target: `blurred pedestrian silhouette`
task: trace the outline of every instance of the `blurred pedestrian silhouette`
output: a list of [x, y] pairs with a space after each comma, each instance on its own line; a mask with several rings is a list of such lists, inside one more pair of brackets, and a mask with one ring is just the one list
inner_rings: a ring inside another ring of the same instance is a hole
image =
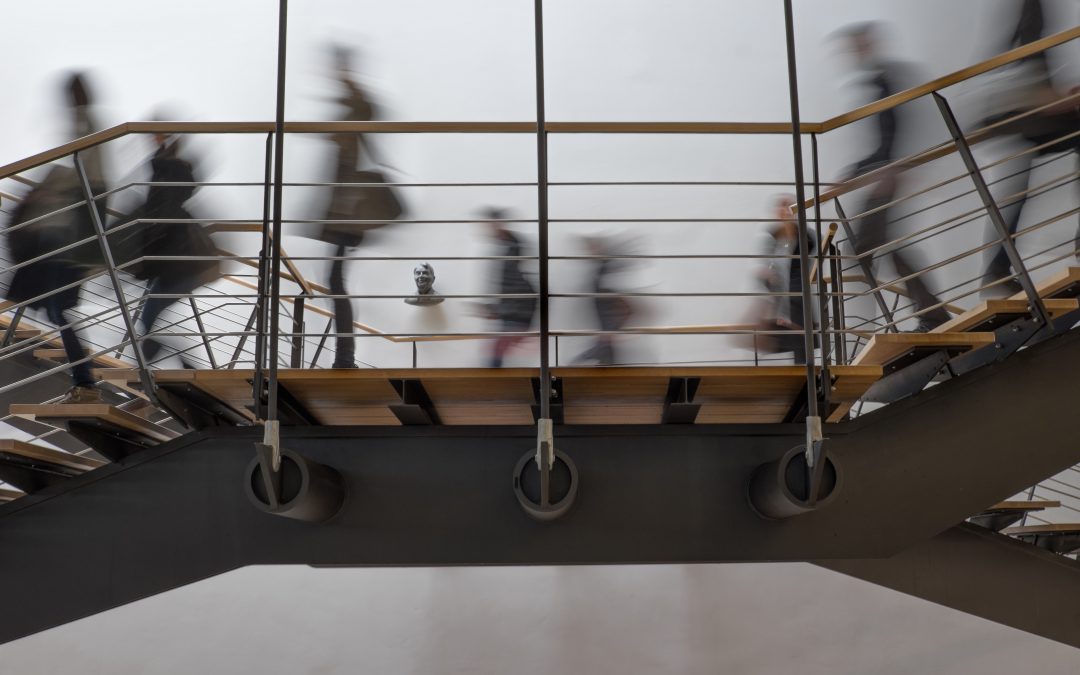
[[[499, 322], [499, 332], [518, 333], [529, 332], [538, 303], [535, 288], [526, 276], [522, 268], [522, 259], [497, 260], [496, 294], [530, 295], [527, 297], [505, 297], [494, 300], [488, 307], [488, 315]], [[507, 214], [503, 209], [491, 207], [485, 210], [482, 215], [487, 219], [488, 233], [497, 246], [494, 256], [516, 258], [527, 255], [520, 237], [507, 227]], [[518, 335], [499, 335], [492, 344], [489, 366], [493, 368], [501, 367], [508, 351], [528, 336]]]
[[[761, 332], [792, 331], [784, 334], [757, 334], [743, 344], [765, 354], [792, 352], [794, 363], [803, 365], [806, 361], [802, 291], [802, 270], [798, 224], [790, 209], [796, 200], [794, 195], [784, 194], [773, 197], [773, 210], [776, 220], [770, 225], [762, 252], [763, 256], [786, 256], [764, 258], [767, 262], [757, 270], [757, 279], [768, 296], [758, 297], [751, 312], [750, 323]], [[816, 238], [813, 232], [808, 232], [810, 244], [809, 254], [816, 254]], [[819, 341], [815, 333], [815, 347]]]
[[[592, 345], [574, 360], [575, 364], [594, 363], [598, 365], [614, 365], [617, 361], [616, 347], [618, 336], [609, 332], [621, 330], [635, 314], [635, 309], [630, 299], [608, 295], [604, 297], [598, 296], [593, 299], [600, 330], [609, 333], [597, 335]], [[582, 238], [585, 251], [588, 255], [597, 257], [589, 261], [593, 264], [589, 292], [599, 294], [614, 294], [626, 290], [620, 287], [617, 277], [629, 267], [630, 261], [619, 257], [621, 248], [612, 237], [589, 236]]]
[[[60, 337], [71, 369], [74, 385], [63, 400], [67, 403], [84, 403], [101, 401], [101, 394], [96, 388], [89, 362], [75, 364], [86, 357], [84, 348], [74, 329], [68, 326], [67, 312], [78, 304], [82, 281], [101, 267], [103, 260], [99, 241], [91, 241], [66, 251], [57, 253], [16, 270], [7, 297], [14, 302], [31, 301], [28, 308], [45, 310], [48, 320], [60, 328]], [[8, 241], [15, 263], [25, 262], [97, 234], [90, 209], [95, 209], [104, 218], [106, 198], [60, 213], [55, 212], [84, 200], [85, 196], [77, 171], [71, 167], [54, 164], [40, 183], [33, 188], [15, 208], [10, 219]], [[85, 136], [99, 129], [92, 112], [93, 98], [83, 73], [74, 73], [68, 78], [65, 88], [71, 115], [73, 138]], [[94, 196], [106, 190], [102, 153], [99, 145], [80, 151], [78, 155]], [[23, 223], [30, 223], [20, 228], [13, 229]]]
[[[866, 75], [865, 83], [873, 92], [872, 100], [880, 100], [901, 91], [902, 74], [907, 68], [905, 64], [887, 59], [881, 54], [877, 24], [863, 23], [843, 29], [841, 33], [856, 61], [856, 67]], [[895, 238], [890, 233], [890, 204], [895, 199], [901, 177], [901, 168], [887, 172], [866, 189], [870, 192], [856, 213], [865, 214], [852, 224], [854, 238], [851, 243], [856, 253], [860, 255], [887, 245]], [[856, 163], [841, 180], [846, 181], [866, 173], [883, 168], [897, 159], [896, 145], [908, 126], [902, 106], [887, 109], [873, 116], [876, 144], [874, 150]], [[919, 314], [916, 332], [926, 332], [948, 320], [949, 316], [943, 307], [930, 308], [940, 304], [921, 276], [912, 276], [903, 282]], [[890, 257], [898, 275], [904, 277], [916, 274], [919, 268], [910, 260], [910, 252], [894, 248], [872, 254], [871, 263], [884, 256]]]
[[[127, 262], [143, 256], [188, 256], [201, 259], [175, 260], [142, 260], [123, 268], [138, 278], [146, 281], [148, 295], [186, 296], [201, 286], [216, 280], [220, 275], [219, 261], [211, 258], [220, 254], [202, 223], [197, 223], [185, 205], [197, 190], [194, 165], [181, 155], [182, 140], [176, 136], [156, 134], [157, 149], [150, 160], [151, 182], [145, 202], [123, 221], [126, 227], [110, 236], [117, 259]], [[178, 297], [148, 297], [138, 318], [144, 335], [151, 333], [155, 323], [165, 309], [184, 298]], [[145, 337], [142, 341], [142, 351], [147, 360], [156, 359], [163, 345], [157, 338]]]
[[[1019, 197], [998, 204], [1009, 234], [1016, 233], [1027, 198], [1032, 165], [1036, 158], [1059, 153], [1072, 153], [1080, 159], [1080, 136], [1065, 137], [1080, 131], [1080, 110], [1077, 99], [1054, 105], [1065, 96], [1055, 89], [1046, 53], [1040, 52], [1031, 55], [1008, 67], [1002, 77], [989, 90], [987, 124], [999, 124], [997, 134], [1012, 137], [1025, 145], [1025, 152], [1010, 164], [1009, 171], [1016, 180], [1008, 180], [997, 189], [1004, 194], [1020, 193]], [[1044, 7], [1042, 0], [1022, 0], [1015, 28], [1007, 42], [1001, 45], [998, 51], [1005, 51], [1028, 44], [1042, 38], [1046, 32]], [[1014, 273], [1004, 246], [999, 244], [987, 250], [987, 266], [982, 282], [983, 287]], [[1007, 296], [1022, 291], [1021, 285], [1014, 277], [1004, 282], [982, 290], [983, 297]], [[1074, 253], [1080, 261], [1080, 223], [1074, 239]], [[991, 224], [988, 228], [988, 242], [1000, 239], [999, 232]], [[1009, 119], [1036, 109], [1040, 109], [1019, 119]], [[1072, 182], [1080, 195], [1080, 183]], [[1074, 87], [1072, 93], [1080, 91]]]
[[[332, 189], [324, 220], [331, 221], [324, 225], [320, 238], [335, 246], [335, 258], [331, 265], [328, 284], [331, 294], [337, 296], [349, 296], [344, 269], [347, 250], [359, 246], [366, 231], [386, 224], [400, 217], [404, 209], [394, 190], [387, 185], [383, 172], [373, 169], [359, 170], [362, 161], [371, 167], [376, 165], [371, 149], [362, 133], [335, 133], [331, 138], [334, 148], [331, 159], [335, 185]], [[336, 77], [344, 91], [338, 102], [345, 108], [339, 119], [345, 121], [370, 121], [376, 118], [376, 109], [352, 75], [353, 52], [341, 46], [332, 49]], [[352, 300], [348, 297], [335, 297], [333, 301], [336, 342], [336, 353], [332, 368], [355, 368], [355, 344]]]

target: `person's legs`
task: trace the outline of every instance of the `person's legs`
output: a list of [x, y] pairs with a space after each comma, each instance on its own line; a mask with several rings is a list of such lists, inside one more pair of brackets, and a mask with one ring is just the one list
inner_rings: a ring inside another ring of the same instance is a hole
[[[339, 334], [336, 340], [336, 356], [333, 364], [333, 368], [350, 368], [355, 367], [355, 339], [352, 335], [354, 331], [353, 318], [353, 312], [351, 298], [336, 298], [333, 300], [335, 332]], [[329, 288], [332, 295], [347, 295], [344, 274], [344, 260], [338, 259], [332, 262], [329, 281]], [[339, 245], [335, 254], [339, 259], [345, 255], [346, 249], [345, 245]]]
[[[893, 200], [895, 193], [895, 181], [886, 180], [876, 185], [861, 212], [880, 209], [861, 219], [855, 232], [856, 239], [852, 244], [858, 254], [880, 247], [892, 240], [889, 235], [888, 208], [881, 208]], [[939, 301], [930, 291], [921, 276], [915, 276], [903, 282], [918, 312], [939, 303]], [[949, 316], [945, 309], [940, 307], [918, 316], [918, 330], [923, 331], [928, 330], [948, 320]], [[898, 276], [906, 277], [915, 273], [916, 269], [910, 262], [907, 254], [902, 251], [893, 250], [885, 253], [891, 257]], [[878, 252], [875, 257], [882, 254]]]
[[[144, 303], [139, 320], [143, 327], [144, 336], [150, 333], [157, 319], [164, 310], [175, 301], [175, 299], [149, 297]], [[144, 337], [141, 343], [142, 350], [144, 358], [148, 361], [156, 357], [162, 346], [160, 342], [153, 338]], [[148, 287], [148, 295], [169, 293], [168, 283], [164, 278], [160, 277], [153, 280]]]
[[[1009, 179], [998, 183], [997, 191], [1006, 194], [1026, 193], [1033, 156], [1026, 153], [1008, 165], [1010, 174], [1016, 174]], [[1011, 265], [1005, 247], [1000, 243], [986, 250], [985, 255], [988, 262], [982, 280], [984, 285], [1011, 275]], [[1026, 194], [1021, 194], [1020, 198], [997, 205], [1010, 236], [1016, 233], [1020, 219], [1026, 200]], [[1001, 239], [1000, 234], [995, 226], [988, 221], [987, 242]], [[1013, 281], [998, 285], [1003, 289], [998, 293], [1005, 293], [1016, 290], [1017, 282]]]
[[[940, 301], [927, 287], [921, 276], [913, 276], [906, 281], [905, 285], [918, 311], [937, 305]], [[942, 306], [919, 315], [917, 331], [925, 332], [949, 320], [949, 313]], [[903, 277], [914, 274], [917, 270], [909, 261], [906, 255], [899, 251], [892, 253], [893, 263], [898, 274]]]
[[[190, 294], [198, 285], [197, 278], [187, 275], [174, 274], [176, 275], [156, 277], [150, 284], [147, 291], [151, 295], [179, 295]], [[181, 299], [175, 297], [151, 298], [146, 299], [138, 321], [142, 324], [144, 335], [149, 334], [160, 315], [169, 307]], [[148, 360], [153, 359], [163, 346], [161, 342], [153, 338], [143, 338], [142, 343], [143, 356]]]
[[[60, 329], [60, 335], [64, 350], [69, 363], [75, 364], [71, 366], [72, 379], [75, 387], [93, 388], [95, 384], [91, 367], [89, 362], [75, 363], [86, 357], [84, 347], [73, 329], [68, 326]], [[50, 302], [46, 307], [47, 316], [50, 322], [59, 327], [68, 324], [64, 311], [54, 299], [50, 298]]]

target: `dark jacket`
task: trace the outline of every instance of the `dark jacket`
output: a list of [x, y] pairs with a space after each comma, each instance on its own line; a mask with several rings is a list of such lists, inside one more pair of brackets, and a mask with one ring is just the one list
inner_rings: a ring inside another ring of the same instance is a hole
[[[85, 278], [103, 263], [99, 241], [93, 240], [80, 246], [53, 255], [17, 270], [11, 281], [7, 296], [12, 302], [22, 302]], [[94, 236], [96, 232], [87, 205], [82, 206], [47, 217], [25, 226], [8, 232], [8, 245], [15, 263], [25, 262], [77, 241]], [[49, 173], [16, 207], [9, 222], [10, 229], [82, 201], [83, 195], [75, 169], [68, 167], [55, 166]], [[77, 306], [80, 288], [76, 285], [55, 295], [51, 300], [65, 310]], [[43, 299], [28, 305], [32, 308], [43, 308], [49, 300]], [[104, 203], [98, 203], [99, 213]]]
[[[878, 144], [871, 153], [857, 162], [852, 169], [853, 177], [879, 168], [895, 160], [895, 146], [900, 126], [900, 115], [897, 108], [890, 108], [875, 115], [873, 119], [877, 129]], [[880, 100], [900, 91], [899, 83], [901, 70], [899, 64], [881, 62], [876, 65], [867, 83], [873, 90], [872, 100]]]
[[[538, 304], [535, 296], [524, 298], [499, 298], [495, 304], [495, 313], [507, 329], [527, 329], [531, 324]], [[500, 265], [498, 294], [535, 294], [536, 290], [521, 269], [522, 260], [501, 260]], [[523, 247], [517, 235], [507, 230], [503, 230], [500, 250], [495, 253], [499, 256], [522, 256]]]
[[[129, 227], [110, 238], [119, 260], [130, 261], [142, 255], [151, 256], [173, 255], [184, 256], [218, 256], [218, 250], [201, 224], [193, 222], [177, 223], [155, 222], [155, 219], [188, 220], [194, 218], [184, 205], [195, 192], [195, 186], [160, 185], [159, 183], [190, 183], [196, 181], [192, 164], [178, 155], [175, 143], [160, 146], [151, 160], [152, 177], [146, 200], [131, 216], [132, 220], [141, 219], [145, 222]], [[152, 279], [176, 275], [200, 280], [203, 284], [219, 277], [219, 263], [215, 260], [182, 261], [178, 260], [147, 260], [124, 269], [140, 279]]]

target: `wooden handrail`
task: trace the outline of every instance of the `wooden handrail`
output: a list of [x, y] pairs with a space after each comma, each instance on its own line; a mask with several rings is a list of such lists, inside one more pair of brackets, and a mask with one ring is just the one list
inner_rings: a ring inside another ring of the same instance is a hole
[[821, 123], [822, 131], [827, 132], [895, 107], [1006, 65], [1080, 37], [1080, 26], [1041, 39], [1003, 53], [974, 65], [959, 70], [910, 89], [900, 92], [827, 120]]
[[[788, 122], [547, 122], [545, 126], [546, 131], [553, 133], [676, 134], [790, 134], [793, 126]], [[819, 123], [804, 122], [800, 124], [801, 133], [816, 133], [824, 131]]]
[[[834, 186], [820, 194], [820, 203], [824, 203], [864, 186], [877, 182], [891, 175], [903, 172], [957, 152], [956, 143], [944, 142], [932, 148], [908, 156]], [[1032, 115], [1070, 103], [1080, 103], [1080, 92], [1069, 94], [1052, 102], [987, 126], [965, 135], [965, 139], [970, 146], [994, 137], [1000, 127]], [[808, 209], [814, 206], [817, 202], [813, 197], [804, 201], [804, 207]], [[794, 214], [797, 210], [797, 205], [793, 204], [790, 208]]]

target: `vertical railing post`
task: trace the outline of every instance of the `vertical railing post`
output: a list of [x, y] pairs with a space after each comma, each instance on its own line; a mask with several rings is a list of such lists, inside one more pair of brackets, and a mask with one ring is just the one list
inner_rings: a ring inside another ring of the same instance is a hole
[[266, 389], [265, 381], [267, 342], [268, 272], [271, 237], [270, 222], [271, 217], [273, 133], [267, 135], [264, 156], [264, 173], [263, 214], [257, 285], [255, 337], [253, 391], [253, 400], [256, 419], [262, 420], [267, 419], [263, 394]]
[[156, 389], [140, 345], [132, 318], [116, 268], [103, 223], [95, 202], [93, 192], [80, 154], [77, 151], [74, 155], [74, 164], [87, 206], [92, 224], [95, 230], [104, 261], [110, 278], [138, 368], [140, 381], [145, 394], [150, 401], [157, 405]]
[[806, 217], [801, 128], [795, 46], [792, 0], [784, 0], [785, 25], [789, 94], [791, 117], [801, 270], [804, 348], [806, 353], [807, 407], [805, 449], [805, 456], [808, 469], [808, 484], [807, 505], [815, 506], [824, 463], [824, 446], [817, 394], [814, 347], [813, 310], [809, 274], [810, 261], [809, 250], [809, 240]]
[[263, 390], [261, 378], [256, 377], [254, 397], [257, 411], [264, 414], [258, 416], [263, 422], [263, 441], [254, 445], [271, 513], [278, 510], [282, 476], [280, 439], [277, 404], [279, 339], [279, 313], [281, 250], [283, 160], [287, 22], [288, 0], [279, 0], [277, 79], [277, 95], [274, 134], [274, 176], [272, 233], [268, 232], [268, 224], [265, 218], [263, 224], [263, 258], [260, 263], [260, 288], [269, 291], [260, 294], [264, 304], [262, 324], [270, 323], [263, 338], [268, 372], [266, 379], [267, 403], [264, 410], [261, 405]]
[[303, 368], [304, 334], [304, 326], [305, 296], [299, 294], [294, 300], [294, 305], [292, 321], [293, 336], [292, 343], [292, 348], [290, 356], [290, 367], [295, 368]]
[[1011, 235], [959, 124], [955, 117], [947, 100], [935, 91], [933, 97], [953, 139], [959, 153], [994, 226], [997, 230], [1010, 263], [1027, 297], [1032, 316], [1043, 326], [1052, 326], [1053, 324], [1043, 302], [1016, 247]]
[[[549, 358], [549, 338], [550, 332], [548, 255], [548, 173], [544, 67], [543, 22], [542, 0], [534, 0], [536, 105], [537, 155], [538, 238], [540, 341], [540, 418], [538, 430], [537, 460], [541, 474], [541, 507], [549, 506], [548, 484], [550, 471], [554, 463], [554, 452], [551, 423], [550, 400], [552, 391]], [[540, 453], [545, 447], [547, 456], [543, 458]]]
[[[825, 267], [825, 248], [822, 235], [820, 199], [820, 172], [817, 133], [811, 133], [811, 139], [814, 203], [814, 217], [817, 242], [817, 273], [816, 277], [819, 306], [821, 358], [820, 394], [822, 406], [828, 411], [830, 404], [832, 384], [830, 369], [830, 343], [828, 331], [829, 321], [829, 313], [827, 289], [824, 279]], [[807, 318], [807, 323], [812, 325], [812, 321]]]
[[832, 295], [835, 348], [834, 362], [843, 365], [847, 364], [846, 335], [846, 317], [844, 308], [843, 271], [843, 266], [837, 245], [833, 242], [830, 246], [832, 285]]
[[[269, 280], [270, 294], [266, 305], [269, 318], [268, 351], [268, 369], [267, 422], [275, 422], [278, 416], [277, 403], [277, 387], [280, 329], [279, 323], [280, 313], [279, 308], [282, 228], [283, 174], [285, 92], [288, 0], [279, 0], [279, 29], [276, 114], [275, 119], [275, 132], [273, 210], [273, 232], [271, 236]], [[275, 456], [274, 471], [278, 469], [279, 456]]]

